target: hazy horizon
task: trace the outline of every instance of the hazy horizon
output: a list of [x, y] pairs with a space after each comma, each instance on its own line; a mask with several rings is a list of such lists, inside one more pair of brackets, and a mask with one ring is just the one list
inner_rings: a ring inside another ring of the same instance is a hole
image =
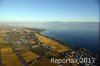
[[0, 26], [17, 26], [21, 27], [19, 26], [26, 27], [37, 28], [41, 27], [39, 28], [43, 27], [45, 30], [48, 26], [52, 26], [50, 27], [57, 25], [57, 27], [60, 26], [73, 26], [71, 27], [80, 26], [82, 27], [83, 26], [87, 26], [91, 25], [91, 27], [94, 27], [95, 26], [99, 28], [99, 22], [0, 22]]

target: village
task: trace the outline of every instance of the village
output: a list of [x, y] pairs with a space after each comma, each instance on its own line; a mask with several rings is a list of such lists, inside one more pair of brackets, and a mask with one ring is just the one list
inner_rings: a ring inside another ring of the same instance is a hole
[[[45, 31], [45, 29], [28, 28], [26, 27], [12, 27], [6, 26], [4, 27], [0, 27], [0, 66], [45, 66], [46, 64], [50, 64], [47, 66], [96, 66], [97, 57], [96, 57], [86, 49], [85, 48], [81, 48], [77, 50], [73, 49], [72, 47], [68, 45], [64, 45], [60, 43], [59, 42], [59, 41], [54, 40], [41, 34], [42, 31]], [[90, 58], [86, 60], [81, 60], [81, 62], [79, 63], [72, 63], [74, 64], [68, 63], [61, 63], [59, 64], [55, 63], [51, 63], [51, 58], [59, 59], [59, 58], [63, 59], [74, 58], [72, 59], [83, 58]]]

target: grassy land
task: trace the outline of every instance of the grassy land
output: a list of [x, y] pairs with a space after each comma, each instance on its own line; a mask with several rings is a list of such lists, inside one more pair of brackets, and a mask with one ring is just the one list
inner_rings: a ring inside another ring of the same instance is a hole
[[36, 54], [31, 52], [30, 50], [26, 51], [20, 51], [19, 49], [19, 52], [26, 62], [29, 62], [33, 60], [38, 58], [40, 56]]
[[52, 51], [62, 52], [69, 51], [71, 49], [68, 47], [66, 47], [54, 40], [43, 36], [39, 34], [35, 34], [38, 40], [44, 44], [49, 46], [54, 50]]
[[9, 46], [8, 41], [7, 43], [6, 37], [1, 37], [0, 35], [0, 47], [4, 47]]
[[21, 62], [19, 61], [16, 55], [13, 51], [12, 48], [8, 47], [4, 47], [6, 48], [1, 48], [2, 61], [2, 66], [22, 66]]

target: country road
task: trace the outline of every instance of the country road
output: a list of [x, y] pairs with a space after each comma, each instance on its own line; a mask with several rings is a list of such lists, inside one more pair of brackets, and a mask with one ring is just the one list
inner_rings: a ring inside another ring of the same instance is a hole
[[13, 50], [16, 54], [18, 58], [23, 65], [24, 66], [28, 66], [28, 64], [19, 53], [19, 52], [16, 51], [14, 47], [14, 46], [11, 45], [11, 46]]

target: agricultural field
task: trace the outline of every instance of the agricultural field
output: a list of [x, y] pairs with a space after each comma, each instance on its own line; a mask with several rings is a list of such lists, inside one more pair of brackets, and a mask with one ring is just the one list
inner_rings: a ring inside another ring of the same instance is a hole
[[69, 51], [71, 49], [68, 47], [66, 47], [59, 43], [49, 38], [43, 36], [39, 34], [35, 34], [38, 40], [44, 44], [49, 46], [54, 50], [52, 51], [62, 52]]
[[4, 47], [6, 48], [1, 48], [1, 52], [2, 60], [2, 66], [22, 66], [21, 62], [19, 60], [16, 55], [13, 51], [11, 47]]
[[32, 51], [27, 50], [29, 51], [21, 51], [19, 52], [20, 54], [27, 63], [40, 57], [39, 56], [39, 55], [36, 54], [31, 52]]
[[[35, 62], [33, 61], [40, 57], [39, 55], [35, 53], [30, 51], [28, 48], [29, 48], [36, 44], [35, 41], [34, 42], [32, 38], [30, 41], [28, 39], [26, 37], [28, 36], [24, 37], [24, 38], [22, 37], [26, 35], [21, 36], [21, 34], [19, 31], [21, 30], [17, 30], [17, 32], [11, 33], [9, 33], [9, 28], [6, 32], [6, 29], [2, 30], [2, 28], [0, 31], [3, 31], [1, 32], [0, 33], [0, 66], [24, 66], [25, 64], [25, 63], [29, 65], [30, 61], [31, 63]], [[25, 41], [28, 41], [28, 42], [25, 43]], [[21, 33], [22, 31], [23, 31], [22, 29]], [[24, 64], [23, 62], [24, 60]], [[17, 33], [18, 32], [20, 33]]]
[[[65, 59], [68, 58], [77, 58], [76, 53], [79, 54], [80, 58], [82, 56], [86, 57], [88, 57], [86, 56], [91, 57], [88, 51], [85, 50], [87, 49], [83, 49], [76, 51], [72, 48], [71, 47], [66, 45], [66, 46], [61, 42], [48, 37], [43, 35], [39, 32], [43, 31], [40, 29], [22, 28], [18, 28], [12, 27], [14, 28], [6, 28], [0, 29], [1, 33], [0, 31], [0, 66], [59, 66], [60, 64], [55, 63], [51, 63], [51, 60], [49, 59], [54, 58], [58, 59], [61, 58]], [[78, 66], [78, 64], [64, 63], [66, 64], [62, 64], [60, 65], [67, 66]], [[73, 57], [72, 54], [72, 53], [74, 53]], [[85, 65], [84, 63], [83, 65]]]
[[38, 62], [34, 64], [29, 65], [32, 66], [48, 66], [46, 65], [51, 66], [58, 66], [58, 64], [52, 63], [51, 63], [49, 59], [45, 59], [42, 61]]

